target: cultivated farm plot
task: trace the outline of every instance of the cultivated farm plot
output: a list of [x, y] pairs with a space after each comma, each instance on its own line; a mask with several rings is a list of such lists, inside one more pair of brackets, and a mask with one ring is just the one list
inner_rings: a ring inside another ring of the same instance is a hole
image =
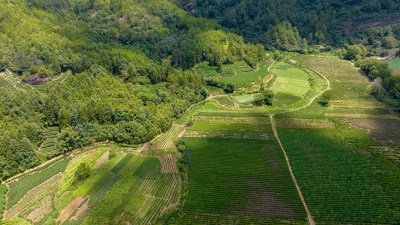
[[8, 198], [8, 202], [7, 207], [8, 209], [18, 202], [21, 197], [25, 195], [28, 191], [49, 179], [56, 174], [64, 171], [67, 165], [70, 160], [71, 159], [67, 158], [54, 163], [47, 168], [42, 171], [39, 171], [32, 174], [27, 175], [13, 182], [9, 183], [10, 190], [7, 196]]
[[239, 69], [235, 69], [236, 73], [234, 76], [227, 76], [213, 77], [212, 79], [226, 83], [232, 83], [238, 88], [248, 88], [254, 86], [254, 82], [258, 79], [262, 79], [269, 74], [268, 69], [272, 62], [270, 61], [263, 61], [265, 62], [261, 62], [258, 66], [257, 69], [253, 69], [248, 66], [245, 68]]
[[216, 101], [217, 101], [219, 105], [223, 106], [227, 108], [235, 108], [235, 103], [230, 97], [226, 96], [219, 96], [221, 97], [216, 97], [212, 99]]
[[58, 145], [57, 136], [59, 132], [59, 127], [48, 127], [43, 133], [45, 140], [41, 145], [40, 148], [41, 151], [45, 153], [57, 153], [60, 149], [60, 147]]
[[271, 88], [271, 90], [275, 93], [274, 100], [273, 104], [279, 106], [287, 105], [288, 106], [300, 101], [303, 96], [309, 91], [310, 85], [308, 81], [309, 77], [307, 73], [302, 70], [298, 68], [283, 62], [278, 62], [273, 68], [273, 74], [277, 76], [277, 77]]
[[33, 88], [30, 85], [23, 82], [22, 82], [20, 78], [12, 74], [12, 72], [6, 69], [5, 71], [1, 72], [0, 73], [0, 89], [3, 89], [8, 91], [12, 91], [29, 90]]
[[178, 136], [181, 131], [184, 127], [184, 125], [180, 124], [173, 124], [171, 128], [167, 132], [162, 134], [156, 139], [152, 145], [152, 148], [155, 149], [167, 149], [174, 148], [174, 141]]
[[293, 171], [310, 211], [317, 223], [324, 223], [330, 221], [334, 223], [351, 223], [394, 224], [400, 221], [400, 211], [390, 209], [400, 207], [399, 201], [400, 193], [398, 189], [398, 182], [400, 178], [399, 168], [390, 164], [381, 157], [375, 157], [370, 153], [362, 149], [353, 149], [349, 143], [345, 142], [340, 133], [334, 129], [312, 129], [278, 128], [279, 136], [285, 148], [291, 163]]
[[288, 171], [283, 155], [275, 141], [240, 139], [200, 138], [192, 138], [184, 137], [185, 142], [192, 151], [189, 169], [189, 194], [183, 209], [187, 217], [184, 216], [182, 222], [187, 224], [194, 223], [202, 219], [191, 218], [190, 214], [196, 214], [199, 218], [206, 217], [210, 214], [221, 216], [220, 221], [225, 221], [224, 217], [241, 216], [254, 217], [248, 220], [255, 224], [266, 218], [277, 218], [289, 220], [302, 220], [306, 217], [304, 209]]
[[105, 221], [109, 221], [114, 224], [152, 224], [167, 210], [169, 210], [178, 203], [180, 186], [180, 180], [176, 170], [175, 163], [176, 158], [170, 155], [162, 158], [136, 156], [129, 161], [118, 173], [120, 177], [109, 190], [94, 206], [82, 221], [82, 224], [97, 224]]
[[[398, 138], [398, 121], [384, 105], [376, 101], [369, 93], [370, 83], [349, 62], [332, 57], [297, 56], [295, 60], [322, 73], [331, 81], [331, 100], [328, 107], [321, 107], [316, 100], [310, 107], [293, 112], [277, 115], [277, 128], [279, 136], [290, 160], [292, 169], [312, 216], [317, 223], [326, 224], [394, 224], [400, 222], [400, 210], [391, 210], [400, 207], [398, 183], [400, 179], [400, 169], [393, 161]], [[380, 152], [390, 158], [381, 157]]]

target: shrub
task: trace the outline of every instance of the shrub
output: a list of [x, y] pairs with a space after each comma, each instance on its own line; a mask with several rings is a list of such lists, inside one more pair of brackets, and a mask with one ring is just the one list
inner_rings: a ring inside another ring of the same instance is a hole
[[75, 180], [79, 182], [82, 181], [86, 180], [90, 175], [90, 169], [89, 165], [85, 162], [84, 162], [80, 164], [76, 172], [75, 173]]

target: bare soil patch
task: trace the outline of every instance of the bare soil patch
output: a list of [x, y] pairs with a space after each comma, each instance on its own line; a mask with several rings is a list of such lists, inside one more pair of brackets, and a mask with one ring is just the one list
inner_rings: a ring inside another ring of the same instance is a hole
[[56, 220], [57, 223], [61, 224], [70, 217], [73, 212], [83, 203], [85, 199], [82, 197], [77, 197], [69, 203], [60, 213], [59, 217]]
[[98, 168], [105, 162], [109, 159], [110, 152], [108, 152], [110, 151], [106, 152], [103, 156], [98, 159], [98, 160], [92, 168], [92, 169], [96, 169]]
[[39, 222], [39, 221], [52, 212], [52, 207], [53, 201], [51, 196], [46, 196], [40, 203], [38, 208], [35, 209], [26, 216], [25, 218], [35, 223]]
[[86, 201], [80, 206], [76, 212], [71, 218], [73, 220], [78, 220], [82, 214], [83, 215], [89, 208], [89, 202], [88, 200]]
[[173, 155], [169, 154], [167, 156], [163, 158], [159, 158], [162, 167], [161, 169], [161, 173], [177, 173], [176, 164], [176, 162], [177, 158], [172, 156]]
[[44, 84], [49, 82], [49, 78], [45, 77], [41, 77], [37, 74], [34, 74], [30, 76], [25, 79], [24, 78], [24, 82], [25, 82], [29, 84], [35, 85], [39, 85]]

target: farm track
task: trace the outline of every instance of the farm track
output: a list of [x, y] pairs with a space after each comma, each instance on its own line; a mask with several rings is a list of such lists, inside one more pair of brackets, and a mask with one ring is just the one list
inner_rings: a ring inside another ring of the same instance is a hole
[[[309, 103], [301, 107], [286, 111], [278, 113], [271, 114], [270, 117], [272, 129], [277, 140], [284, 154], [288, 167], [290, 173], [298, 192], [300, 197], [308, 216], [308, 221], [310, 225], [315, 225], [315, 221], [314, 221], [306, 203], [296, 179], [292, 170], [289, 159], [280, 139], [276, 128], [275, 123], [274, 116], [280, 114], [297, 111], [308, 107], [314, 102], [316, 98], [317, 98], [330, 89], [330, 82], [328, 78], [319, 72], [313, 69], [309, 68], [311, 70], [315, 72], [325, 79], [327, 82], [327, 87], [311, 99]], [[273, 64], [268, 68], [268, 72], [269, 71]]]

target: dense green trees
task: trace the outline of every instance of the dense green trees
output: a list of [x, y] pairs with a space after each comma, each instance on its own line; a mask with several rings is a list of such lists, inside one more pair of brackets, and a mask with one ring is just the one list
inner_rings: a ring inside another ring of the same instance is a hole
[[[367, 40], [373, 37], [369, 34], [376, 34], [368, 29], [382, 28], [382, 24], [397, 24], [397, 20], [395, 16], [400, 12], [400, 2], [396, 0], [387, 0], [383, 1], [371, 0], [351, 1], [299, 0], [295, 1], [291, 0], [236, 0], [214, 1], [190, 0], [174, 0], [180, 7], [195, 15], [195, 16], [209, 18], [215, 20], [220, 24], [243, 36], [248, 40], [254, 43], [265, 43], [265, 32], [272, 32], [271, 26], [279, 26], [283, 21], [288, 21], [294, 26], [298, 28], [300, 36], [307, 39], [307, 42], [311, 44], [326, 44], [338, 46], [345, 44], [357, 44], [363, 41], [365, 45]], [[395, 25], [391, 35], [398, 39], [400, 34], [400, 27]], [[375, 35], [377, 41], [373, 44], [381, 44], [383, 37], [379, 37]], [[389, 38], [384, 38], [391, 42]]]
[[388, 64], [374, 58], [367, 58], [362, 60], [359, 60], [356, 64], [365, 74], [367, 76], [372, 80], [374, 80], [374, 84], [372, 88], [372, 94], [376, 96], [378, 100], [383, 101], [392, 108], [396, 111], [400, 111], [400, 77], [396, 76], [392, 76], [392, 71], [389, 69]]

